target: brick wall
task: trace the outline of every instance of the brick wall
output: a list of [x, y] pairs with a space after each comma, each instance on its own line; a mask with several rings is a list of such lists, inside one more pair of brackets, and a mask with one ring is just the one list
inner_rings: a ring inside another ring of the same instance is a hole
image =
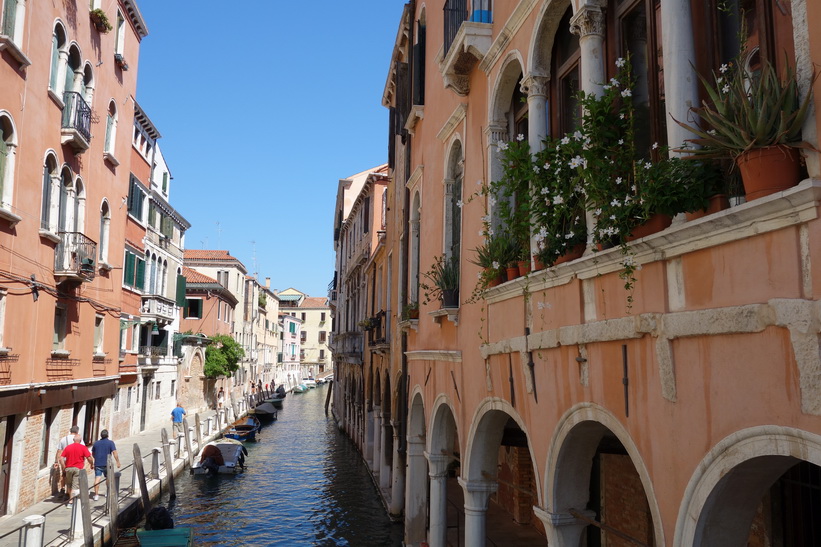
[[[652, 519], [641, 480], [628, 455], [600, 454], [601, 496], [602, 507], [601, 522], [640, 541], [649, 545], [654, 545]], [[602, 546], [607, 547], [630, 547], [634, 544], [611, 533], [603, 532]], [[591, 528], [587, 533], [595, 533]]]
[[498, 487], [493, 499], [508, 512], [517, 524], [531, 525], [541, 533], [545, 534], [544, 526], [540, 520], [536, 518], [533, 509], [537, 491], [530, 453], [527, 447], [513, 447], [501, 446], [499, 452], [499, 462], [497, 479]]

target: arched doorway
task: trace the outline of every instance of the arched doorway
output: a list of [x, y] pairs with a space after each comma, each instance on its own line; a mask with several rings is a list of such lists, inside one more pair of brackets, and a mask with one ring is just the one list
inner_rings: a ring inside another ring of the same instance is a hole
[[[451, 404], [443, 395], [435, 403], [430, 427], [429, 446], [426, 456], [428, 461], [430, 482], [430, 500], [428, 538], [430, 547], [443, 547], [448, 544], [458, 544], [458, 536], [464, 527], [464, 515], [457, 512], [455, 506], [449, 505], [448, 501], [450, 492], [458, 489], [456, 482], [461, 466], [461, 454], [456, 423]], [[456, 543], [451, 541], [450, 533], [456, 531]]]
[[411, 395], [411, 401], [408, 418], [407, 471], [407, 484], [405, 510], [405, 535], [404, 540], [406, 545], [417, 545], [426, 540], [427, 521], [426, 517], [428, 501], [428, 467], [424, 452], [426, 444], [426, 434], [424, 404], [422, 396], [419, 392]]

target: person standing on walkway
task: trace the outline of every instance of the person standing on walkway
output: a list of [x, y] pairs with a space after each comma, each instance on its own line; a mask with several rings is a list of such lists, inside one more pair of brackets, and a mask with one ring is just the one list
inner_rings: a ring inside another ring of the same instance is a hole
[[225, 394], [224, 390], [221, 386], [217, 395], [217, 401], [218, 409], [219, 409], [223, 408], [225, 399]]
[[66, 492], [65, 478], [66, 472], [64, 462], [62, 458], [62, 453], [65, 448], [71, 444], [73, 444], [73, 437], [79, 433], [79, 427], [75, 425], [70, 428], [70, 433], [64, 437], [60, 439], [56, 453], [54, 467], [58, 470], [59, 476], [59, 487], [60, 495], [63, 499], [69, 495]]
[[186, 414], [186, 412], [178, 400], [175, 408], [171, 412], [173, 428], [176, 438], [181, 434], [184, 434], [183, 427], [183, 418]]
[[109, 432], [105, 429], [100, 432], [100, 439], [93, 444], [91, 451], [93, 459], [96, 464], [94, 468], [95, 472], [94, 493], [93, 500], [96, 501], [99, 499], [99, 485], [102, 479], [106, 474], [109, 453], [113, 456], [119, 469], [120, 463], [115, 443], [109, 439]]
[[82, 437], [78, 434], [73, 437], [73, 443], [66, 447], [62, 452], [62, 458], [65, 462], [66, 476], [66, 485], [69, 492], [69, 499], [66, 506], [71, 507], [74, 498], [79, 492], [79, 473], [84, 472], [86, 460], [93, 467], [94, 461], [88, 449], [82, 442]]

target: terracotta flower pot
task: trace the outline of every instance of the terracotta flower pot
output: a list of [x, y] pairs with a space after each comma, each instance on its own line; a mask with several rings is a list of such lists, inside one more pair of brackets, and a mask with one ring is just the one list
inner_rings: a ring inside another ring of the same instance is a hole
[[632, 241], [662, 231], [671, 225], [673, 219], [669, 216], [660, 214], [654, 214], [643, 224], [637, 226], [632, 230], [631, 235], [627, 237], [627, 241]]
[[704, 210], [700, 210], [692, 212], [685, 212], [686, 221], [692, 221], [697, 219], [729, 208], [730, 206], [729, 200], [727, 196], [723, 194], [717, 194], [710, 197], [709, 206]]
[[752, 149], [738, 156], [736, 161], [741, 174], [747, 201], [752, 200], [785, 190], [797, 184], [801, 178], [800, 152], [797, 148], [782, 146], [774, 146]]
[[519, 260], [518, 263], [518, 270], [519, 276], [524, 276], [530, 273], [531, 267], [530, 261], [526, 260]]
[[418, 319], [419, 317], [419, 312], [418, 308], [416, 309], [409, 309], [408, 312], [408, 318], [411, 319]]
[[545, 265], [538, 256], [539, 255], [535, 254], [533, 256], [533, 271], [537, 271], [545, 269]]
[[517, 266], [509, 266], [506, 268], [507, 280], [510, 281], [519, 277], [519, 270]]
[[497, 273], [491, 277], [490, 274], [490, 269], [486, 269], [485, 277], [488, 281], [487, 282], [487, 287], [494, 287], [506, 281], [506, 275], [500, 272]]
[[583, 254], [587, 244], [579, 243], [569, 248], [564, 254], [559, 256], [553, 263], [554, 266], [560, 264], [572, 261], [580, 258]]

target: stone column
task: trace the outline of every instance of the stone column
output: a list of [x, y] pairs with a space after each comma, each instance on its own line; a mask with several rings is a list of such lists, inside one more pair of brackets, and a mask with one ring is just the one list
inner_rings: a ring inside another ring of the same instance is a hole
[[458, 480], [464, 491], [465, 535], [465, 545], [484, 547], [486, 538], [486, 516], [489, 497], [491, 493], [495, 492], [498, 486], [496, 481], [485, 480], [467, 481], [460, 477]]
[[389, 413], [383, 413], [381, 421], [382, 430], [381, 435], [380, 460], [380, 476], [379, 487], [387, 491], [391, 485], [391, 467], [389, 464], [388, 455], [390, 450], [388, 444], [392, 434], [389, 430], [391, 426], [390, 417]]
[[379, 480], [381, 468], [381, 457], [382, 443], [381, 438], [382, 434], [381, 413], [381, 407], [378, 405], [374, 405], [373, 410], [374, 419], [373, 423], [374, 429], [372, 467], [372, 472], [378, 486], [380, 482]]
[[536, 153], [542, 150], [543, 146], [543, 142], [547, 135], [548, 130], [547, 119], [547, 110], [546, 112], [549, 78], [547, 77], [530, 74], [523, 79], [520, 87], [523, 93], [527, 95], [528, 111], [528, 140], [532, 153]]
[[[580, 545], [581, 537], [584, 530], [588, 525], [588, 523], [577, 518], [566, 512], [559, 512], [553, 513], [534, 506], [534, 512], [537, 518], [541, 520], [545, 528], [548, 540], [548, 545], [557, 547], [572, 546], [574, 547]], [[595, 518], [595, 512], [588, 510], [578, 511], [590, 519]]]
[[[580, 8], [573, 16], [570, 21], [570, 32], [579, 36], [581, 61], [580, 62], [580, 85], [582, 91], [600, 96], [603, 94], [603, 84], [606, 80], [604, 41], [605, 19], [600, 7], [593, 5], [587, 5]], [[588, 228], [587, 247], [585, 254], [591, 254], [594, 248], [593, 237], [595, 226], [595, 218], [591, 211], [586, 211], [586, 224]]]
[[667, 138], [671, 148], [677, 147], [693, 135], [675, 122], [672, 118], [681, 121], [687, 121], [690, 115], [689, 108], [699, 105], [697, 76], [693, 68], [695, 60], [691, 6], [689, 0], [665, 0], [661, 5], [661, 23], [663, 30], [663, 52], [666, 105], [669, 116], [667, 120]]
[[428, 500], [426, 475], [427, 471], [427, 463], [424, 452], [425, 444], [424, 438], [408, 438], [407, 453], [407, 465], [405, 513], [405, 529], [404, 540], [406, 545], [420, 545], [426, 538], [426, 508]]
[[366, 462], [370, 468], [373, 468], [374, 432], [374, 413], [373, 408], [370, 404], [370, 401], [366, 401], [365, 405], [367, 409], [370, 405], [371, 410], [367, 411], [365, 415], [365, 444], [364, 455]]
[[430, 547], [445, 547], [446, 543], [447, 523], [447, 466], [451, 457], [444, 455], [436, 455], [425, 452], [428, 461], [430, 482], [430, 519], [428, 540]]
[[66, 47], [58, 52], [58, 58], [57, 73], [55, 78], [53, 91], [58, 97], [60, 101], [63, 101], [63, 92], [66, 91], [65, 86], [66, 75], [68, 59], [69, 55]]
[[405, 474], [405, 455], [399, 452], [400, 438], [399, 440], [400, 421], [392, 421], [393, 433], [393, 457], [391, 475], [392, 479], [391, 484], [391, 497], [389, 511], [391, 516], [396, 517], [400, 517], [405, 507], [405, 484], [406, 479]]

